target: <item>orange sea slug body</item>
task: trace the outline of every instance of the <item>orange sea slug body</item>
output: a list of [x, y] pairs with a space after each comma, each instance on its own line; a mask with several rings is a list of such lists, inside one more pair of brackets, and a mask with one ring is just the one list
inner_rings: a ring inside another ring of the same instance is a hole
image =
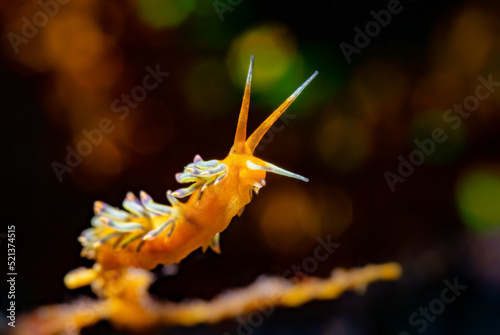
[[[225, 159], [204, 161], [200, 156], [196, 155], [194, 161], [186, 166], [183, 172], [176, 175], [177, 182], [191, 184], [187, 187], [166, 194], [171, 206], [159, 204], [153, 201], [149, 195], [141, 191], [140, 200], [129, 192], [123, 203], [124, 211], [99, 201], [94, 204], [95, 216], [92, 220], [92, 227], [84, 231], [79, 239], [83, 246], [82, 255], [92, 259], [103, 269], [117, 269], [132, 266], [150, 270], [159, 264], [177, 263], [199, 247], [205, 249], [209, 247], [219, 253], [219, 233], [226, 229], [233, 217], [239, 213], [251, 200], [252, 192], [258, 192], [265, 184], [266, 172], [271, 172], [307, 181], [306, 178], [287, 171], [253, 156], [254, 150], [266, 132], [317, 74], [317, 71], [303, 84], [246, 139], [246, 132], [253, 68], [253, 57], [252, 55], [234, 142], [229, 154]], [[66, 283], [69, 287], [77, 287], [88, 283], [67, 276]], [[188, 196], [188, 200], [184, 202], [177, 200]]]
[[[266, 171], [254, 171], [253, 177], [249, 176], [242, 181], [240, 177], [241, 171], [236, 161], [246, 157], [239, 157], [231, 155], [223, 161], [229, 166], [227, 175], [219, 182], [211, 187], [207, 187], [200, 196], [201, 190], [196, 190], [186, 203], [178, 203], [174, 205], [176, 218], [174, 230], [171, 235], [167, 237], [168, 233], [167, 229], [155, 238], [143, 243], [138, 253], [136, 250], [141, 241], [130, 244], [126, 249], [117, 251], [112, 243], [106, 243], [100, 246], [96, 259], [105, 268], [132, 266], [148, 269], [154, 268], [158, 264], [167, 264], [179, 262], [194, 250], [200, 247], [206, 248], [217, 234], [225, 229], [229, 224], [231, 220], [251, 199], [251, 192], [258, 180], [264, 181]], [[157, 227], [167, 220], [170, 216], [157, 216], [152, 218], [152, 225]], [[236, 192], [230, 192], [226, 190], [239, 190]], [[217, 249], [216, 244], [211, 247]]]

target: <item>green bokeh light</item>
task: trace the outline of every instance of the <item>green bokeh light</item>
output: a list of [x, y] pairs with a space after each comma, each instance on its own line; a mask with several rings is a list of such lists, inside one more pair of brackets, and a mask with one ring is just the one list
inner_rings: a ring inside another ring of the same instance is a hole
[[196, 0], [137, 0], [137, 6], [139, 17], [146, 23], [152, 27], [158, 29], [177, 26], [184, 21], [195, 8], [196, 4]]
[[484, 233], [500, 226], [500, 168], [495, 169], [477, 168], [463, 174], [457, 184], [456, 198], [459, 212], [462, 219], [468, 228], [476, 232]]
[[[255, 66], [252, 84], [252, 90], [256, 95], [264, 91], [269, 98], [275, 90], [286, 75], [301, 74], [302, 72], [300, 59], [297, 58], [295, 40], [291, 37], [286, 28], [275, 26], [261, 26], [252, 29], [244, 33], [234, 40], [229, 53], [227, 63], [230, 74], [234, 84], [244, 88], [250, 58], [251, 54], [255, 56]], [[289, 83], [291, 88], [293, 83]]]

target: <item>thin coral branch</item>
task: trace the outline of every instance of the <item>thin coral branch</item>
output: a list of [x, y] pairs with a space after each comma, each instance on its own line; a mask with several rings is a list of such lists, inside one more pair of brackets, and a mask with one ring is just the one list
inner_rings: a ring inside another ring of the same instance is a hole
[[58, 334], [78, 334], [79, 329], [93, 324], [100, 320], [107, 320], [116, 327], [139, 331], [155, 327], [178, 325], [188, 326], [204, 322], [215, 323], [228, 318], [232, 318], [255, 311], [269, 309], [278, 306], [298, 306], [315, 299], [335, 299], [347, 290], [364, 291], [369, 283], [380, 280], [397, 280], [401, 274], [401, 267], [396, 263], [377, 264], [349, 270], [337, 269], [332, 272], [330, 277], [323, 279], [312, 277], [296, 282], [279, 277], [261, 277], [248, 287], [227, 291], [219, 295], [210, 301], [192, 300], [179, 303], [168, 302], [164, 303], [157, 302], [148, 294], [147, 289], [154, 279], [150, 272], [144, 270], [129, 268], [124, 272], [102, 273], [104, 286], [92, 285], [95, 292], [103, 298], [99, 300], [81, 299], [70, 304], [56, 305], [44, 307], [23, 318], [16, 329], [16, 334], [33, 334], [37, 335]]

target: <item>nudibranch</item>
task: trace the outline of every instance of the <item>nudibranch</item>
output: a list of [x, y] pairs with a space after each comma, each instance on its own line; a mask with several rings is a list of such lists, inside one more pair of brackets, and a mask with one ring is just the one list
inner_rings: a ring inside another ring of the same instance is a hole
[[[186, 166], [182, 173], [176, 174], [176, 181], [190, 185], [166, 194], [170, 205], [159, 204], [142, 190], [138, 198], [130, 191], [123, 202], [124, 211], [100, 201], [95, 202], [94, 207], [95, 216], [91, 220], [92, 227], [84, 230], [79, 239], [83, 246], [82, 256], [95, 260], [102, 269], [113, 269], [131, 267], [151, 269], [160, 264], [178, 263], [193, 251], [201, 247], [205, 250], [209, 248], [220, 253], [219, 240], [219, 233], [225, 230], [234, 216], [241, 213], [252, 197], [252, 192], [258, 193], [265, 184], [266, 173], [268, 172], [298, 179], [307, 182], [307, 178], [283, 169], [254, 156], [254, 152], [261, 139], [273, 124], [287, 109], [303, 90], [317, 75], [317, 71], [308, 79], [287, 99], [247, 138], [247, 125], [254, 60], [252, 55], [250, 62], [243, 98], [233, 145], [227, 157], [222, 160], [204, 160], [198, 155], [194, 156], [194, 161]], [[85, 281], [75, 281], [67, 276], [66, 283], [69, 287], [81, 286]], [[190, 197], [184, 202], [178, 199]]]

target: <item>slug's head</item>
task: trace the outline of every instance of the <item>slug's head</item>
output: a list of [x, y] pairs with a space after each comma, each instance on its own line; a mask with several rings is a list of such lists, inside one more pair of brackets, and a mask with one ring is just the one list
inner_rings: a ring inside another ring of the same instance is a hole
[[237, 128], [234, 143], [230, 151], [230, 156], [237, 161], [240, 168], [240, 180], [245, 184], [253, 185], [254, 187], [259, 188], [263, 186], [266, 171], [302, 180], [307, 182], [308, 179], [294, 173], [287, 171], [253, 156], [254, 151], [261, 139], [278, 118], [282, 115], [302, 91], [314, 78], [317, 74], [317, 71], [305, 82], [288, 98], [252, 133], [250, 137], [246, 138], [246, 132], [251, 90], [251, 84], [254, 61], [254, 56], [251, 56], [250, 64], [245, 88], [243, 100], [239, 116]]
[[240, 185], [244, 188], [249, 188], [257, 193], [261, 187], [265, 186], [265, 182], [266, 172], [270, 172], [297, 179], [307, 182], [309, 181], [307, 178], [283, 169], [256, 157], [249, 155], [236, 156], [239, 158], [241, 167], [239, 173]]

